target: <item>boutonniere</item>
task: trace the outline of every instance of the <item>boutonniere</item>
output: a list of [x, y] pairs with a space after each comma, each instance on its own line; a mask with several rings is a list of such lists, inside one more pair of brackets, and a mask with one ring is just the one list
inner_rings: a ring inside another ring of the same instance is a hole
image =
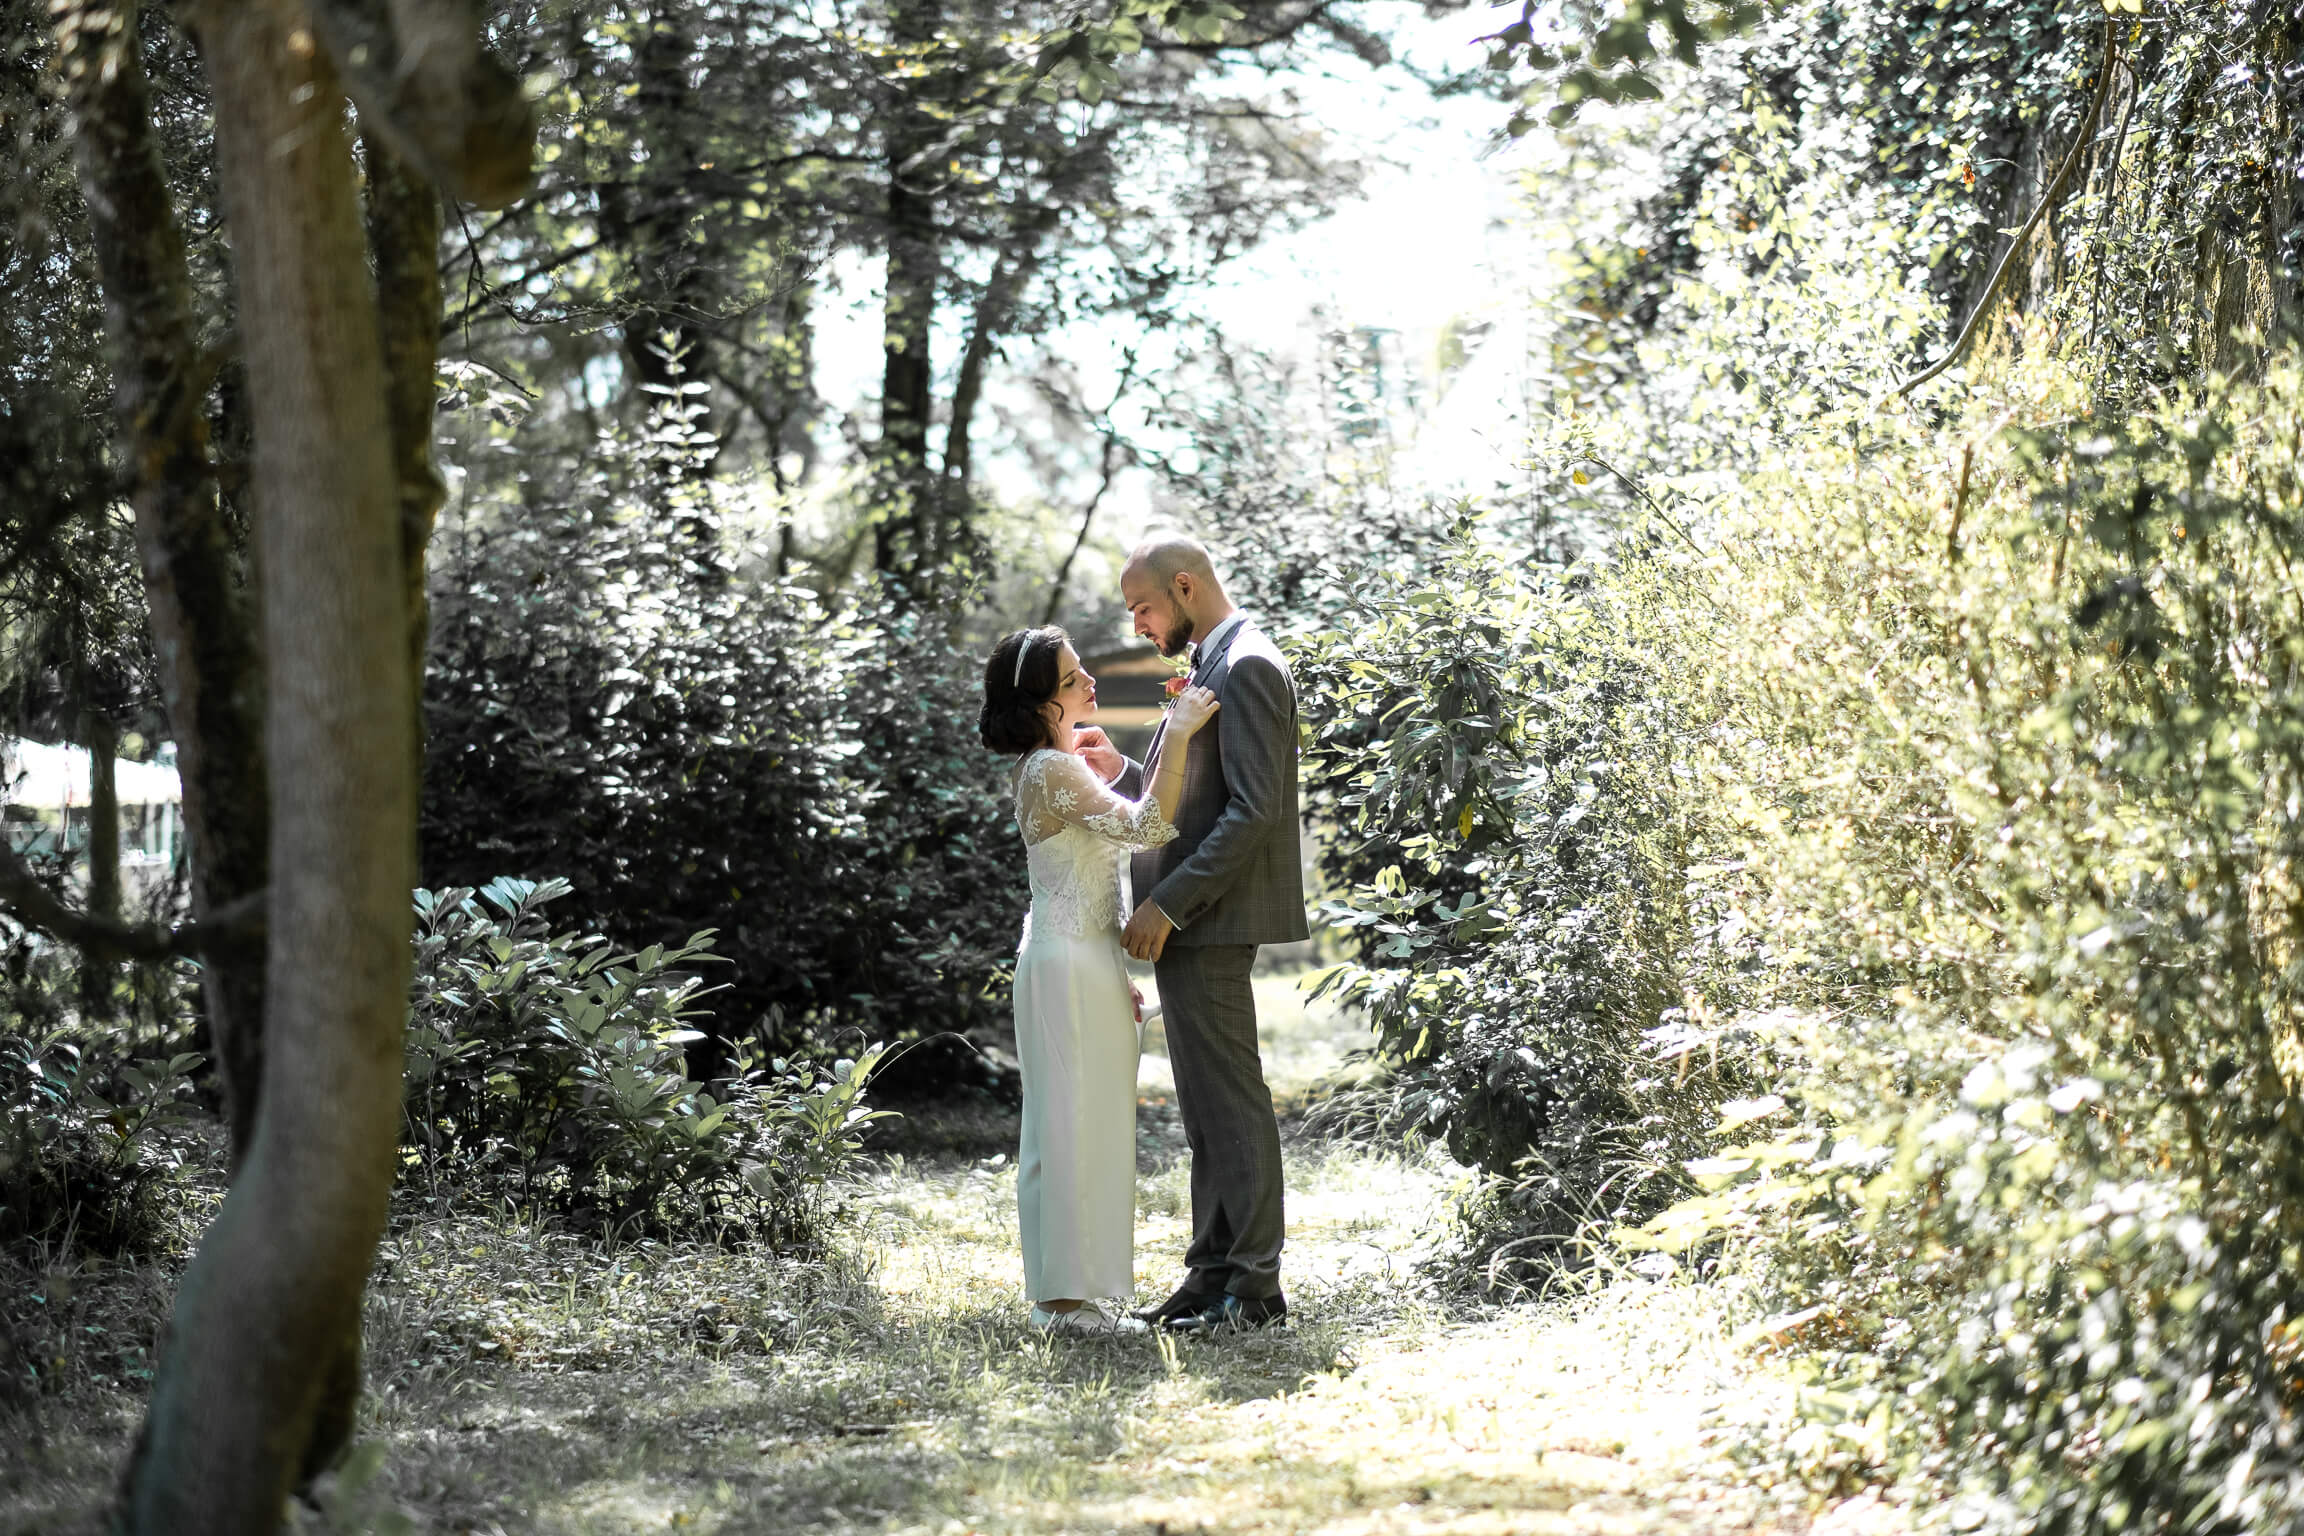
[[1190, 665], [1188, 661], [1177, 667], [1174, 673], [1163, 685], [1164, 698], [1161, 708], [1165, 711], [1173, 707], [1176, 699], [1189, 684], [1189, 675]]

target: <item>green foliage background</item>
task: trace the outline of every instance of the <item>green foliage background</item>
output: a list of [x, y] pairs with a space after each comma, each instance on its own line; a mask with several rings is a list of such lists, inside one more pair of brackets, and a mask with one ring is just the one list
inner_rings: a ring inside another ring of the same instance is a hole
[[2093, 6], [1790, 6], [1674, 70], [1643, 118], [1586, 111], [1568, 133], [1579, 165], [1653, 149], [1653, 180], [1616, 189], [1628, 216], [1591, 221], [1553, 340], [1554, 416], [1537, 449], [1563, 514], [1602, 529], [1566, 570], [1536, 570], [1509, 529], [1467, 519], [1444, 547], [1409, 550], [1392, 582], [1355, 571], [1298, 654], [1311, 698], [1313, 797], [1335, 827], [1333, 915], [1363, 943], [1332, 981], [1369, 1001], [1394, 1121], [1492, 1173], [1467, 1215], [1485, 1279], [1535, 1281], [1591, 1251], [1661, 1254], [1750, 1297], [1749, 1345], [1781, 1354], [1805, 1383], [1787, 1419], [1742, 1426], [1747, 1455], [1836, 1492], [1889, 1482], [1956, 1530], [2289, 1530], [2296, 1519], [2299, 1128], [2298, 897], [2300, 385], [2293, 336], [2296, 18], [2279, 8], [2154, 7], [2113, 17], [2114, 89], [2067, 200], [1997, 294], [1971, 360], [1905, 401], [1894, 390], [1979, 304], [2008, 229], [2029, 214], [2097, 89], [2106, 18]]
[[1003, 852], [1009, 832], [996, 765], [954, 718], [953, 704], [979, 687], [978, 666], [931, 616], [888, 604], [833, 609], [804, 587], [777, 581], [717, 484], [685, 475], [696, 454], [611, 433], [594, 467], [566, 496], [446, 544], [427, 684], [426, 879], [478, 888], [501, 874], [568, 881], [584, 923], [628, 945], [678, 944], [700, 928], [717, 929], [724, 968], [705, 1025], [722, 1054], [744, 1039], [777, 1050], [879, 1039], [999, 1027], [1023, 901]]

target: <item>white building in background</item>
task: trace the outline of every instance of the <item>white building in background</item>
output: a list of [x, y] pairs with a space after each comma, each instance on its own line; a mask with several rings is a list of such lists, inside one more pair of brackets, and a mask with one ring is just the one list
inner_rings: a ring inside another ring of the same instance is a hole
[[[12, 851], [37, 857], [70, 856], [76, 867], [85, 861], [92, 793], [91, 754], [84, 748], [0, 739], [0, 822]], [[170, 878], [182, 851], [182, 796], [179, 775], [170, 763], [115, 760], [114, 772], [119, 810], [123, 888], [132, 896], [141, 896]]]

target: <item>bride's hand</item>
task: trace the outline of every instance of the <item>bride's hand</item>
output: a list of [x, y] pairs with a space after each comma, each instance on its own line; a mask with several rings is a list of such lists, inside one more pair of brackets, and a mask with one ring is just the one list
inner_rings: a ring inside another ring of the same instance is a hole
[[1182, 738], [1195, 734], [1211, 719], [1220, 707], [1216, 694], [1206, 687], [1188, 686], [1177, 694], [1175, 704], [1170, 713], [1168, 729]]

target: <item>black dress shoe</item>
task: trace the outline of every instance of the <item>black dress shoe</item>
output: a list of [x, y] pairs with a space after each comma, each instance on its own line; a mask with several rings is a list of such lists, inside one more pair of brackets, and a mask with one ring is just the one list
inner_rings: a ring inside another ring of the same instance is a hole
[[1160, 1325], [1168, 1333], [1208, 1336], [1287, 1326], [1288, 1309], [1284, 1296], [1277, 1295], [1267, 1298], [1245, 1298], [1226, 1293], [1216, 1298], [1197, 1311], [1173, 1318]]
[[1167, 1300], [1156, 1307], [1138, 1311], [1132, 1315], [1155, 1328], [1164, 1327], [1177, 1318], [1195, 1315], [1207, 1308], [1220, 1294], [1194, 1288], [1188, 1283], [1176, 1290]]

